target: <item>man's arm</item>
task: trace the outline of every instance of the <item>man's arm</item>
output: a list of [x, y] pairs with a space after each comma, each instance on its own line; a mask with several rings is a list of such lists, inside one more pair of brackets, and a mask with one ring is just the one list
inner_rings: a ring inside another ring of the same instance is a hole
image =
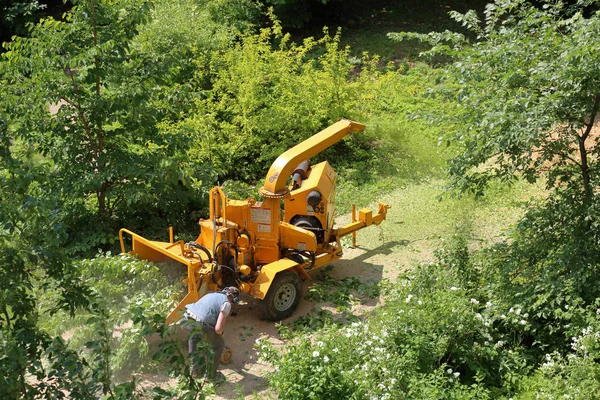
[[224, 311], [220, 311], [215, 327], [215, 331], [218, 335], [222, 335], [222, 334], [224, 330], [225, 321], [227, 317], [227, 315]]

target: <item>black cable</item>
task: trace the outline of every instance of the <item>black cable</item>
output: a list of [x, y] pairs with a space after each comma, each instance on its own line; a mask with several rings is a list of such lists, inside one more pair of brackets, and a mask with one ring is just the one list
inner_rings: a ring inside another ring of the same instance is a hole
[[311, 260], [311, 263], [309, 267], [303, 268], [306, 270], [310, 270], [315, 266], [316, 260], [316, 256], [315, 252], [304, 250], [305, 251], [300, 251], [300, 254], [304, 256], [305, 256]]
[[238, 261], [238, 253], [237, 246], [233, 243], [231, 241], [225, 240], [221, 240], [215, 247], [215, 253], [218, 254], [218, 250], [220, 245], [224, 244], [228, 244], [231, 245], [235, 252], [235, 258], [236, 266], [237, 268], [239, 264]]
[[281, 250], [284, 257], [289, 257], [286, 253], [290, 252], [291, 254], [288, 255], [292, 255], [296, 254], [302, 257], [310, 258], [311, 262], [309, 266], [304, 268], [304, 270], [310, 270], [315, 266], [316, 260], [316, 256], [315, 252], [310, 251], [306, 250], [302, 250], [291, 248], [285, 248]]
[[213, 259], [209, 250], [204, 246], [193, 241], [186, 244], [190, 247], [193, 247], [203, 251], [207, 256], [208, 258], [208, 262], [211, 263], [213, 262]]

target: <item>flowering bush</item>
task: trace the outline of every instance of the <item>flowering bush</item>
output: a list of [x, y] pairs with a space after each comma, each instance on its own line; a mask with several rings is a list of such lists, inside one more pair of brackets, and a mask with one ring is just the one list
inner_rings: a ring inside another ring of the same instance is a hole
[[523, 391], [515, 398], [522, 399], [554, 399], [558, 398], [583, 400], [600, 397], [600, 366], [597, 361], [600, 354], [600, 325], [597, 320], [597, 315], [600, 311], [597, 305], [588, 314], [591, 324], [581, 330], [580, 334], [571, 338], [571, 351], [564, 355], [557, 351], [545, 355], [543, 364], [534, 374], [523, 382]]
[[[444, 262], [420, 266], [400, 278], [397, 284], [384, 290], [386, 304], [371, 318], [342, 326], [330, 325], [311, 337], [299, 337], [283, 351], [276, 351], [266, 342], [258, 342], [259, 355], [277, 368], [271, 376], [271, 383], [283, 398], [392, 398], [492, 398], [494, 390], [500, 391], [512, 377], [520, 375], [527, 371], [523, 353], [515, 332], [527, 329], [527, 322], [521, 310], [516, 310], [502, 320], [494, 304], [473, 297], [471, 291], [461, 287], [461, 278], [456, 269], [448, 268]], [[515, 328], [502, 333], [494, 328], [499, 325]]]

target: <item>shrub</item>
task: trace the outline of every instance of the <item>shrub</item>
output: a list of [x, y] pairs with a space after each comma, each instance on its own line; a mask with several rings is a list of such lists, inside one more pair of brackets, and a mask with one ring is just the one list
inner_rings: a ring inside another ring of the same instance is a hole
[[[270, 376], [271, 383], [281, 396], [287, 398], [440, 398], [491, 398], [511, 391], [522, 375], [528, 372], [529, 368], [521, 343], [522, 319], [500, 322], [495, 304], [472, 296], [477, 292], [462, 285], [464, 277], [458, 270], [470, 263], [459, 243], [454, 247], [459, 251], [445, 253], [445, 261], [418, 266], [415, 270], [401, 276], [397, 283], [384, 291], [385, 305], [370, 318], [344, 326], [329, 325], [311, 337], [299, 337], [282, 352], [274, 351], [267, 342], [258, 342], [259, 354], [275, 366], [277, 371]], [[499, 331], [495, 328], [502, 323], [507, 329]]]
[[538, 205], [533, 205], [509, 236], [509, 240], [498, 244], [485, 251], [483, 258], [486, 289], [500, 306], [507, 310], [516, 305], [530, 316], [532, 341], [536, 342], [540, 357], [547, 352], [558, 351], [563, 352], [568, 349], [570, 340], [582, 327], [585, 309], [591, 305], [600, 294], [599, 277], [600, 243], [597, 233], [599, 202], [582, 206], [580, 202], [574, 201], [564, 194], [551, 198]]
[[[229, 50], [212, 54], [210, 64], [207, 69], [203, 68], [203, 60], [198, 61], [199, 68], [195, 81], [196, 85], [205, 90], [196, 103], [197, 111], [175, 128], [187, 133], [191, 142], [190, 158], [203, 160], [211, 165], [223, 178], [250, 181], [263, 177], [266, 169], [280, 154], [342, 117], [350, 118], [361, 117], [354, 111], [360, 102], [362, 86], [361, 81], [350, 82], [350, 65], [347, 60], [349, 50], [339, 47], [340, 34], [332, 36], [326, 31], [322, 39], [307, 38], [302, 44], [291, 43], [289, 35], [283, 35], [277, 22], [273, 27], [264, 29], [256, 36], [248, 36]], [[354, 158], [363, 156], [360, 152], [373, 146], [362, 134], [345, 139], [337, 148], [343, 147], [344, 158]], [[320, 158], [333, 154], [324, 153]]]

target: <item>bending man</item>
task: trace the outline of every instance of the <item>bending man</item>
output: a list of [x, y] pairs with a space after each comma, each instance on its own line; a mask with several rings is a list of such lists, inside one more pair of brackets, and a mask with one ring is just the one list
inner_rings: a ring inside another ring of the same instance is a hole
[[[239, 290], [235, 287], [227, 287], [221, 292], [210, 293], [204, 296], [197, 302], [186, 306], [185, 316], [189, 320], [196, 322], [193, 324], [186, 324], [186, 329], [192, 330], [196, 328], [201, 328], [202, 334], [191, 335], [189, 339], [189, 351], [191, 355], [196, 351], [197, 345], [201, 340], [205, 340], [211, 345], [212, 351], [212, 358], [208, 356], [207, 375], [208, 379], [213, 380], [223, 379], [224, 377], [220, 372], [217, 376], [217, 370], [225, 344], [224, 340], [222, 336], [224, 330], [226, 318], [231, 313], [231, 306], [239, 300]], [[199, 371], [200, 364], [197, 355], [191, 359], [192, 369], [192, 373], [197, 376], [204, 371]]]

